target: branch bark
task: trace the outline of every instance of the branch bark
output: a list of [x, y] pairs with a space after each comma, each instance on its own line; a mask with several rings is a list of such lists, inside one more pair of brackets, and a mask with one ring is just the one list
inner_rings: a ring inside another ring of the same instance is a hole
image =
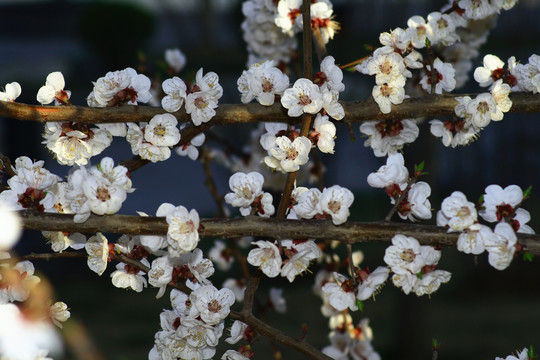
[[[48, 122], [46, 121], [59, 122], [73, 121], [89, 124], [120, 123], [125, 122], [147, 122], [155, 115], [165, 113], [164, 109], [144, 106], [126, 106], [114, 108], [94, 108], [78, 106], [42, 106], [0, 101], [0, 116], [25, 121]], [[341, 101], [345, 111], [345, 117], [342, 122], [348, 123], [377, 120], [412, 118], [428, 116], [438, 116], [453, 115], [456, 102], [455, 98], [464, 95], [475, 96], [475, 94], [454, 94], [450, 95], [427, 95], [415, 98], [405, 99], [401, 105], [392, 105], [392, 112], [388, 114], [382, 114], [373, 99], [358, 101]], [[216, 125], [259, 122], [280, 122], [294, 124], [301, 123], [301, 117], [289, 118], [284, 108], [278, 103], [268, 107], [263, 106], [256, 103], [248, 104], [220, 104], [216, 111], [216, 116], [207, 124]], [[509, 112], [514, 113], [531, 113], [540, 112], [540, 94], [513, 93], [509, 95], [513, 105]], [[190, 122], [190, 116], [182, 109], [174, 113], [179, 122]]]
[[[293, 220], [250, 216], [243, 218], [221, 219], [201, 219], [199, 233], [201, 237], [215, 237], [231, 239], [247, 236], [264, 237], [280, 239], [307, 239], [336, 240], [348, 244], [368, 242], [390, 242], [392, 237], [397, 233], [416, 238], [421, 244], [439, 246], [456, 246], [459, 233], [448, 233], [446, 228], [429, 225], [389, 222], [348, 222], [337, 227], [329, 220]], [[20, 211], [25, 229], [91, 233], [97, 232], [142, 235], [167, 235], [168, 225], [164, 217], [145, 217], [126, 215], [115, 215], [103, 216], [93, 215], [84, 223], [74, 223], [72, 215], [65, 214], [39, 213], [27, 211]], [[540, 255], [540, 235], [517, 234], [519, 243], [533, 255]]]

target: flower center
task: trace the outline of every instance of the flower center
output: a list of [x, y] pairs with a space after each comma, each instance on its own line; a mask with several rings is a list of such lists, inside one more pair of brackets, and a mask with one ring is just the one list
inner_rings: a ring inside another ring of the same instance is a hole
[[308, 105], [312, 103], [312, 101], [309, 96], [303, 94], [299, 96], [299, 104], [304, 106]]
[[208, 106], [208, 102], [203, 99], [202, 97], [199, 97], [194, 100], [194, 104], [197, 108], [202, 109], [203, 109]]
[[38, 189], [32, 188], [27, 188], [23, 194], [18, 194], [18, 200], [22, 207], [26, 209], [29, 209], [42, 212], [44, 211], [44, 206], [39, 202], [46, 197], [46, 193], [43, 191]]
[[405, 249], [401, 254], [401, 259], [409, 263], [413, 262], [415, 259], [416, 255], [412, 249]]
[[110, 199], [111, 197], [107, 188], [103, 187], [98, 187], [96, 191], [96, 197], [103, 202], [104, 202]]
[[331, 200], [330, 202], [329, 200], [328, 206], [329, 210], [335, 213], [339, 212], [340, 208], [341, 208], [341, 204], [340, 202], [335, 200]]
[[165, 135], [166, 135], [166, 128], [162, 125], [157, 125], [154, 129], [154, 134], [161, 137]]
[[208, 310], [211, 312], [215, 313], [219, 312], [222, 308], [221, 304], [215, 299], [213, 299], [208, 305]]

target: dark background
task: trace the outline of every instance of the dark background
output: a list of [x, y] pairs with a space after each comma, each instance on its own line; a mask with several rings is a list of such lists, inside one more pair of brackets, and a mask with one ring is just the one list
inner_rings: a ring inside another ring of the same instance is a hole
[[[22, 85], [22, 95], [16, 101], [36, 105], [35, 95], [50, 71], [63, 71], [74, 105], [86, 105], [85, 99], [92, 89], [92, 83], [107, 72], [131, 66], [158, 75], [165, 48], [179, 47], [186, 55], [189, 63], [181, 75], [190, 77], [199, 67], [218, 73], [225, 91], [220, 103], [240, 103], [236, 80], [244, 68], [247, 57], [240, 26], [243, 19], [240, 1], [210, 1], [196, 0], [123, 2], [103, 1], [0, 1], [0, 86], [16, 80]], [[492, 359], [532, 345], [540, 349], [540, 285], [537, 259], [531, 264], [516, 258], [509, 269], [501, 272], [489, 267], [486, 254], [475, 257], [459, 253], [454, 249], [444, 249], [439, 268], [453, 272], [452, 280], [431, 297], [405, 296], [389, 282], [374, 301], [366, 301], [364, 313], [353, 313], [355, 321], [368, 316], [374, 332], [373, 345], [384, 359], [431, 359], [431, 338], [441, 342], [440, 359]], [[533, 186], [532, 196], [523, 206], [532, 213], [531, 227], [538, 230], [540, 153], [538, 115], [507, 114], [502, 122], [493, 123], [483, 131], [479, 140], [465, 147], [449, 150], [430, 134], [427, 123], [420, 125], [421, 137], [405, 149], [406, 163], [412, 171], [412, 164], [425, 160], [428, 173], [425, 179], [432, 187], [431, 203], [435, 211], [439, 209], [441, 200], [455, 190], [462, 191], [474, 202], [488, 184]], [[100, 278], [85, 267], [84, 260], [59, 260], [55, 262], [34, 262], [37, 268], [55, 284], [58, 298], [70, 305], [72, 316], [65, 329], [70, 339], [85, 332], [106, 359], [144, 359], [153, 344], [153, 335], [159, 328], [159, 312], [170, 307], [167, 297], [155, 302], [156, 289], [147, 289], [141, 294], [115, 288], [108, 279], [112, 266]], [[160, 203], [167, 202], [197, 209], [203, 218], [215, 215], [215, 205], [203, 184], [204, 174], [200, 164], [174, 154], [165, 164], [150, 164], [137, 171], [132, 178], [136, 192], [128, 196], [120, 213], [133, 215], [137, 209], [153, 215]], [[400, 26], [405, 28], [408, 17], [439, 10], [444, 1], [336, 1], [335, 6], [336, 17], [343, 29], [327, 47], [338, 63], [344, 64], [366, 55], [364, 44], [378, 45], [378, 33]], [[365, 221], [382, 219], [390, 207], [383, 190], [371, 190], [365, 178], [386, 161], [374, 157], [371, 150], [363, 147], [363, 141], [355, 125], [356, 142], [350, 142], [346, 127], [338, 125], [338, 138], [335, 156], [323, 156], [327, 169], [324, 182], [348, 187], [356, 193], [350, 220]], [[540, 54], [540, 6], [538, 1], [522, 1], [516, 8], [501, 15], [481, 54], [494, 53], [504, 60], [513, 55], [524, 63], [531, 54]], [[318, 314], [321, 300], [311, 294], [312, 276], [303, 276], [291, 286], [281, 279], [265, 279], [258, 294], [263, 302], [270, 286], [284, 286], [289, 310], [286, 315], [270, 314], [270, 323], [294, 336], [301, 336], [301, 323], [308, 324], [308, 340], [319, 349], [327, 345], [327, 320]], [[0, 151], [12, 158], [23, 155], [46, 160], [46, 168], [64, 177], [69, 168], [58, 165], [41, 144], [42, 125], [0, 118]], [[356, 74], [345, 73], [343, 100], [367, 99], [370, 95], [374, 79]], [[364, 250], [366, 257], [364, 263], [373, 269], [382, 264], [385, 246], [378, 244], [357, 245], [353, 248]], [[48, 251], [38, 232], [26, 232], [18, 249], [21, 253]], [[93, 161], [110, 155], [118, 162], [132, 156], [125, 140], [115, 139], [113, 145]], [[249, 126], [230, 129], [214, 128], [213, 132], [243, 144], [247, 141]], [[214, 166], [220, 192], [226, 193], [229, 173], [219, 166]], [[255, 359], [269, 358], [267, 340], [255, 344]], [[218, 287], [228, 276], [239, 275], [235, 267], [230, 274], [215, 274], [213, 280]], [[483, 91], [472, 82], [459, 92], [478, 92]], [[300, 358], [294, 352], [283, 349], [285, 359]], [[200, 242], [204, 251], [212, 244], [211, 239]], [[473, 68], [481, 64], [481, 57], [473, 61]], [[227, 347], [223, 346], [216, 354], [217, 359]], [[68, 347], [67, 358], [75, 358]]]

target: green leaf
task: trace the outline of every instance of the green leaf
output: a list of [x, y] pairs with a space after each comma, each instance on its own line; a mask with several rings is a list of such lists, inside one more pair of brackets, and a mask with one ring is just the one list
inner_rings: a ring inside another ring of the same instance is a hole
[[359, 310], [363, 312], [364, 310], [364, 306], [362, 301], [360, 300], [356, 300], [356, 304], [359, 309]]
[[534, 257], [530, 252], [526, 251], [523, 254], [523, 261], [528, 262], [532, 262]]
[[423, 170], [424, 168], [424, 161], [423, 161], [419, 164], [415, 164], [414, 168], [415, 170], [415, 172], [420, 172], [420, 174]]
[[432, 341], [432, 347], [434, 348], [438, 348], [440, 345], [437, 340], [438, 339], [433, 338]]
[[430, 48], [431, 47], [431, 43], [429, 39], [426, 37], [425, 42], [427, 48]]
[[529, 359], [534, 359], [535, 357], [534, 353], [533, 346], [531, 345], [528, 350], [527, 353]]
[[350, 72], [356, 72], [356, 68], [355, 66], [351, 66], [351, 67], [344, 68], [343, 70]]
[[523, 196], [523, 200], [525, 200], [529, 198], [532, 188], [532, 185], [531, 185], [524, 191]]
[[423, 277], [422, 271], [420, 271], [415, 275], [420, 279], [424, 278]]

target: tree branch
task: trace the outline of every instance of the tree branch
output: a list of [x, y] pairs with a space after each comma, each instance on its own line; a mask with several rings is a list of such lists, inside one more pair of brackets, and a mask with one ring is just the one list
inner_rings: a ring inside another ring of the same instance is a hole
[[[237, 238], [247, 236], [264, 237], [282, 239], [307, 239], [336, 240], [344, 243], [381, 242], [389, 242], [396, 233], [416, 238], [423, 245], [456, 246], [459, 233], [448, 233], [446, 228], [429, 225], [389, 222], [348, 222], [337, 227], [329, 220], [293, 220], [250, 216], [243, 218], [221, 219], [201, 219], [199, 232], [201, 237]], [[145, 217], [125, 215], [114, 215], [104, 216], [92, 215], [85, 223], [73, 223], [73, 215], [66, 214], [40, 213], [28, 211], [18, 211], [22, 218], [25, 229], [90, 233], [98, 232], [140, 235], [167, 235], [168, 225], [164, 217]], [[533, 255], [540, 255], [540, 235], [517, 234], [519, 243]]]
[[[48, 121], [59, 122], [73, 121], [89, 124], [96, 124], [130, 122], [148, 122], [154, 115], [166, 113], [164, 109], [144, 106], [128, 106], [112, 108], [94, 108], [78, 106], [42, 106], [0, 101], [0, 116], [25, 121], [31, 121], [44, 122]], [[476, 96], [476, 94], [453, 94], [449, 95], [428, 95], [403, 100], [402, 104], [392, 106], [392, 111], [388, 114], [382, 114], [373, 99], [358, 101], [341, 101], [345, 111], [345, 118], [341, 121], [347, 123], [375, 120], [381, 120], [411, 118], [430, 116], [436, 116], [453, 115], [456, 102], [455, 98], [461, 96]], [[256, 103], [244, 104], [220, 104], [216, 111], [215, 117], [207, 124], [218, 125], [259, 122], [280, 122], [294, 124], [300, 123], [301, 118], [291, 118], [279, 103], [266, 107]], [[513, 105], [509, 112], [514, 113], [529, 113], [540, 112], [540, 94], [513, 93], [509, 95]], [[174, 113], [179, 122], [190, 122], [190, 116], [182, 109]]]

